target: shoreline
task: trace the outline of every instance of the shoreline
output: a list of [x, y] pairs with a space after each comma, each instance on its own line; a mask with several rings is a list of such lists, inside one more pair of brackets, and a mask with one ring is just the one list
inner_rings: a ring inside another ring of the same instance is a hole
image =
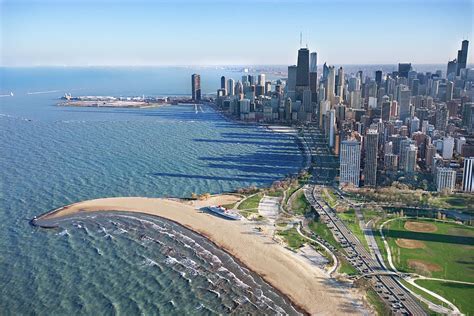
[[[204, 206], [221, 202], [235, 201], [238, 197], [231, 195], [219, 195], [211, 197], [208, 201], [180, 201], [168, 199], [132, 197], [99, 199], [80, 202], [61, 207], [43, 214], [32, 220], [32, 224], [39, 227], [52, 228], [60, 226], [54, 221], [74, 215], [95, 212], [130, 212], [161, 217], [174, 222], [206, 238], [221, 249], [237, 259], [239, 263], [258, 275], [290, 301], [294, 307], [308, 314], [322, 313], [335, 314], [355, 314], [356, 310], [347, 310], [348, 304], [357, 305], [353, 302], [363, 300], [349, 291], [345, 291], [335, 282], [331, 282], [331, 278], [318, 269], [274, 241], [270, 237], [255, 231], [254, 223], [246, 220], [238, 221], [229, 221], [206, 212], [198, 211]], [[330, 294], [339, 291], [340, 295]], [[311, 296], [318, 296], [317, 301]]]

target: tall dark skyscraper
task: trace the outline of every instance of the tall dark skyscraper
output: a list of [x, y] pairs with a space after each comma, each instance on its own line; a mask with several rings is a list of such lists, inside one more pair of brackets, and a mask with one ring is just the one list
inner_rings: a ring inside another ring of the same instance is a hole
[[304, 87], [308, 87], [309, 85], [309, 50], [306, 48], [302, 48], [298, 50], [297, 71], [296, 86]]
[[192, 77], [192, 100], [195, 101], [200, 101], [201, 99], [201, 84], [200, 75], [198, 74], [193, 74]]
[[458, 69], [457, 60], [455, 59], [453, 60], [448, 62], [447, 69], [446, 77], [448, 77], [450, 74], [455, 73], [456, 75]]
[[379, 88], [382, 81], [382, 72], [381, 70], [377, 70], [375, 73], [375, 80], [378, 86]]
[[398, 73], [400, 77], [403, 77], [408, 78], [408, 71], [409, 73], [412, 69], [411, 63], [399, 63], [398, 68]]
[[318, 87], [317, 83], [318, 79], [317, 70], [317, 53], [313, 51], [310, 55], [310, 69], [309, 78], [310, 88], [312, 95], [311, 100], [316, 101], [317, 99], [317, 93]]
[[462, 40], [462, 45], [461, 50], [458, 50], [457, 63], [457, 75], [461, 75], [460, 74], [461, 69], [465, 69], [467, 64], [468, 48], [469, 42], [468, 40], [464, 40], [463, 42]]
[[223, 89], [227, 90], [227, 84], [225, 76], [221, 76], [221, 89]]

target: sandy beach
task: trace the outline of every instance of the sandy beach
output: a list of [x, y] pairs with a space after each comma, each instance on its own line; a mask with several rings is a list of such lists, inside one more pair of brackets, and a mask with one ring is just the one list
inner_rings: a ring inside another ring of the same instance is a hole
[[258, 232], [255, 228], [256, 224], [248, 220], [236, 221], [227, 220], [197, 209], [211, 204], [227, 204], [237, 201], [240, 197], [233, 195], [223, 195], [212, 197], [204, 201], [185, 201], [170, 199], [133, 197], [96, 199], [72, 204], [41, 216], [35, 221], [38, 226], [53, 224], [55, 219], [84, 212], [105, 211], [123, 211], [143, 213], [162, 217], [180, 224], [208, 238], [217, 245], [232, 255], [251, 270], [259, 274], [269, 283], [285, 295], [297, 306], [310, 314], [327, 315], [362, 314], [365, 309], [361, 307], [362, 301], [361, 296], [355, 291], [331, 279], [326, 273], [299, 256], [272, 240], [270, 236]]

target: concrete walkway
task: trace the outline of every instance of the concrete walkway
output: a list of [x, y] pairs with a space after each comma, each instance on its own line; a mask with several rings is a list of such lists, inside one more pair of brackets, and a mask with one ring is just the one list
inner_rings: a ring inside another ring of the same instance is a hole
[[311, 241], [316, 243], [320, 246], [330, 255], [331, 255], [333, 261], [333, 265], [330, 267], [328, 271], [329, 275], [332, 275], [336, 270], [339, 264], [339, 262], [337, 258], [332, 251], [323, 244], [316, 240], [309, 237], [308, 237], [302, 233], [300, 229], [300, 225], [297, 225], [296, 228], [298, 233], [304, 238]]
[[270, 235], [273, 236], [275, 229], [275, 223], [278, 217], [279, 212], [280, 208], [280, 199], [282, 198], [276, 197], [272, 197], [264, 195], [260, 201], [258, 207], [258, 211], [259, 215], [263, 216], [267, 221], [266, 227]]

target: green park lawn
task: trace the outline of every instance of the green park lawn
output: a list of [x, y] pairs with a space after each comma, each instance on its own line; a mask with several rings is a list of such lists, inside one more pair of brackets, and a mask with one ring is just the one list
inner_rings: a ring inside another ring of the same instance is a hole
[[294, 214], [303, 215], [312, 208], [310, 204], [307, 200], [304, 194], [304, 190], [301, 190], [295, 193], [294, 192], [294, 197], [291, 204], [291, 210]]
[[325, 202], [332, 208], [333, 208], [336, 206], [337, 202], [337, 198], [333, 191], [331, 189], [325, 188], [322, 191], [322, 197]]
[[318, 218], [317, 220], [311, 221], [308, 226], [314, 233], [322, 238], [337, 249], [342, 249], [341, 245], [337, 242], [329, 228], [328, 229], [327, 225], [321, 222], [320, 222]]
[[243, 201], [242, 201], [238, 207], [239, 210], [249, 210], [258, 209], [258, 207], [259, 203], [263, 196], [263, 194], [262, 193], [258, 193], [254, 195], [247, 198]]
[[446, 298], [460, 309], [462, 313], [470, 316], [474, 315], [474, 286], [470, 285], [461, 284], [428, 280], [419, 280], [414, 281], [419, 285], [424, 287]]
[[307, 240], [300, 235], [297, 231], [295, 227], [285, 230], [278, 231], [278, 235], [282, 236], [285, 241], [287, 242], [288, 246], [289, 247], [295, 250], [301, 248], [306, 242], [307, 244]]
[[[472, 282], [474, 282], [474, 228], [465, 226], [451, 222], [440, 222], [424, 220], [407, 220], [422, 223], [430, 223], [436, 226], [437, 231], [429, 232], [418, 232], [407, 230], [404, 226], [407, 219], [398, 219], [387, 224], [384, 228], [384, 234], [389, 244], [392, 254], [392, 259], [398, 270], [406, 272], [415, 272], [430, 277]], [[396, 239], [406, 239], [417, 242], [416, 247], [411, 249], [397, 245]], [[422, 264], [416, 268], [409, 264], [410, 260], [416, 260]]]

